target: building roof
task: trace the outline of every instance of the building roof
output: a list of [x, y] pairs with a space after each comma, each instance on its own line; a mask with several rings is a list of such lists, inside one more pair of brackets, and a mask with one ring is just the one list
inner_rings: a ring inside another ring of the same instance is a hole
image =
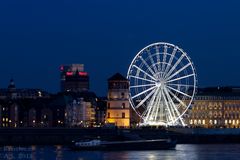
[[202, 88], [198, 88], [197, 96], [216, 96], [227, 97], [231, 97], [235, 96], [240, 97], [240, 87], [235, 87], [228, 86], [224, 87], [212, 87]]
[[124, 81], [128, 81], [124, 76], [119, 73], [117, 73], [115, 74], [107, 80], [110, 81], [119, 81], [117, 80]]

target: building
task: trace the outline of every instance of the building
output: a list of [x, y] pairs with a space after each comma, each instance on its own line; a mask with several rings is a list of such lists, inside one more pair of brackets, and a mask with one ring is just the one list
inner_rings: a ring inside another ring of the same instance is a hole
[[21, 89], [16, 88], [15, 83], [13, 79], [11, 79], [8, 88], [1, 88], [0, 91], [0, 99], [23, 99], [28, 98], [32, 99], [43, 98], [49, 98], [50, 96], [50, 94], [48, 92], [44, 91], [41, 89], [35, 89], [19, 88]]
[[207, 88], [199, 89], [199, 91], [195, 98], [191, 107], [188, 112], [188, 115], [186, 120], [189, 126], [193, 127], [216, 128], [239, 128], [240, 126], [240, 88], [236, 87], [214, 87], [210, 88]]
[[68, 127], [90, 127], [94, 126], [96, 117], [96, 106], [97, 104], [96, 99], [97, 101], [96, 95], [92, 92], [85, 91], [83, 92], [79, 92], [77, 93], [69, 92], [69, 97], [70, 95], [72, 100], [67, 104], [65, 111], [65, 125]]
[[106, 118], [107, 102], [107, 97], [98, 97], [97, 100], [96, 115], [96, 124], [97, 126], [101, 126], [105, 124], [106, 119], [104, 118]]
[[106, 122], [108, 123], [112, 123], [119, 127], [130, 127], [130, 113], [129, 94], [129, 81], [119, 73], [116, 73], [116, 74], [109, 78], [108, 81], [108, 94], [107, 107]]
[[84, 71], [84, 65], [82, 64], [72, 64], [68, 65], [63, 65], [60, 67], [61, 87], [61, 91], [64, 92], [64, 91], [79, 92], [89, 90], [89, 77], [88, 73]]
[[65, 97], [60, 95], [55, 95], [55, 96], [48, 98], [44, 98], [32, 99], [28, 98], [22, 99], [6, 99], [0, 100], [0, 127], [63, 127], [64, 125], [64, 119], [65, 119], [64, 115], [67, 102]]

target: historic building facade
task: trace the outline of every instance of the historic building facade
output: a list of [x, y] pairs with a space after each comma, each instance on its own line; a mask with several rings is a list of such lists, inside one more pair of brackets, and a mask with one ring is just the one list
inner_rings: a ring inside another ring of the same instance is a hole
[[120, 74], [118, 73], [108, 79], [108, 95], [107, 106], [106, 119], [106, 123], [110, 123], [114, 124], [119, 127], [130, 127], [130, 112], [129, 95], [129, 83], [127, 79]]
[[191, 107], [188, 112], [188, 115], [186, 120], [189, 126], [193, 127], [216, 128], [239, 128], [240, 126], [240, 89], [238, 88], [234, 88], [226, 87], [224, 88], [214, 88], [200, 89], [200, 93], [196, 96]]

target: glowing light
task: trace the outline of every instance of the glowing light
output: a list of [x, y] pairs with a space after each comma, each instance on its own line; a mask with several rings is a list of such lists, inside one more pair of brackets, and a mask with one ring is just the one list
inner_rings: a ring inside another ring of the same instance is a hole
[[89, 74], [86, 72], [79, 72], [79, 75], [82, 76], [87, 76]]
[[67, 77], [68, 76], [72, 76], [73, 74], [73, 72], [66, 72]]
[[61, 72], [62, 71], [64, 70], [64, 66], [62, 64], [60, 67]]

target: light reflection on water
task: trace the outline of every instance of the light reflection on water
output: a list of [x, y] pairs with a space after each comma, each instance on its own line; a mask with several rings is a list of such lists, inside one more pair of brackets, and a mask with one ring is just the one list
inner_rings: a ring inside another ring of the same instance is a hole
[[239, 159], [240, 155], [240, 144], [206, 144], [196, 145], [187, 144], [185, 145], [177, 145], [176, 150], [165, 150], [143, 151], [103, 151], [105, 152], [97, 151], [74, 151], [70, 150], [67, 146], [28, 146], [22, 147], [10, 146], [6, 146], [0, 147], [0, 160], [9, 160], [22, 159], [26, 160], [30, 159], [35, 160], [66, 160], [64, 159], [71, 160], [95, 160], [99, 159], [108, 160], [130, 160], [128, 159], [137, 160], [177, 160], [175, 159], [182, 160], [190, 160], [215, 159], [230, 160]]

